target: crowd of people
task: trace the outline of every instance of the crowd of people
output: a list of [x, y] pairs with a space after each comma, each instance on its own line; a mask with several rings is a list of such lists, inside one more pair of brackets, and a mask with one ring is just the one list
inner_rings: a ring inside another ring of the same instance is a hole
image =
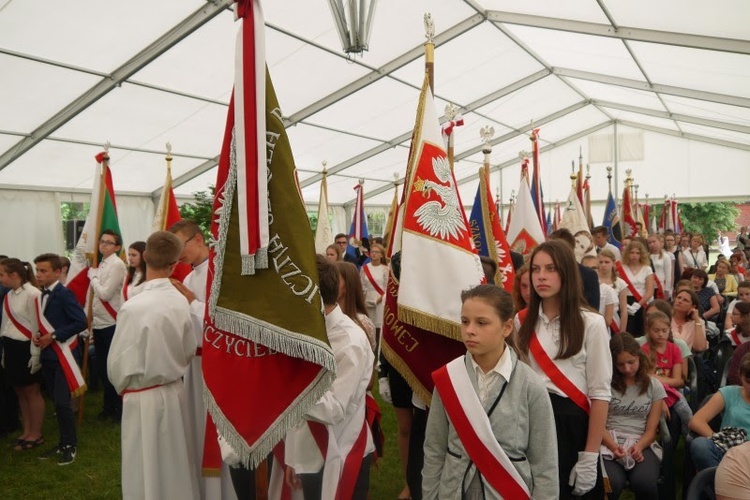
[[[663, 455], [675, 451], [678, 439], [686, 439], [685, 460], [691, 470], [715, 469], [716, 494], [725, 498], [750, 498], [750, 281], [746, 280], [750, 242], [744, 229], [732, 251], [719, 233], [718, 242], [723, 252], [712, 266], [703, 235], [664, 233], [627, 238], [619, 248], [608, 241], [607, 228], [592, 229], [597, 255], [576, 260], [572, 233], [558, 229], [525, 257], [514, 253], [515, 278], [512, 294], [493, 284], [496, 267], [484, 259], [487, 282], [461, 293], [461, 337], [468, 353], [434, 372], [435, 389], [428, 408], [380, 350], [388, 276], [400, 273], [398, 253], [391, 262], [379, 237], [353, 247], [346, 234], [338, 234], [317, 262], [326, 329], [338, 368], [335, 383], [286, 436], [283, 484], [310, 499], [335, 497], [368, 498], [370, 468], [384, 448], [372, 388], [396, 411], [397, 431], [392, 438], [402, 467], [400, 498], [618, 498], [627, 486], [639, 498], [658, 498]], [[201, 350], [209, 250], [199, 225], [185, 220], [127, 248], [127, 266], [121, 257], [122, 239], [115, 231], [103, 231], [99, 241], [100, 263], [88, 271], [91, 294], [89, 315], [65, 286], [68, 260], [55, 254], [40, 254], [32, 263], [0, 256], [3, 431], [13, 431], [20, 415], [21, 433], [10, 444], [19, 454], [43, 446], [44, 388], [54, 404], [60, 440], [38, 456], [65, 466], [75, 461], [78, 448], [74, 411], [83, 382], [79, 368], [84, 342], [79, 340], [91, 322], [94, 350], [93, 377], [99, 377], [104, 394], [99, 419], [121, 425], [123, 494], [124, 498], [255, 498], [255, 471], [246, 469], [228, 443], [219, 437], [223, 462], [217, 478], [203, 477], [200, 466], [206, 445]], [[317, 426], [324, 426], [340, 447], [352, 450], [339, 470], [319, 447]], [[193, 267], [183, 282], [170, 278], [178, 261]], [[703, 390], [695, 394], [695, 377]]]

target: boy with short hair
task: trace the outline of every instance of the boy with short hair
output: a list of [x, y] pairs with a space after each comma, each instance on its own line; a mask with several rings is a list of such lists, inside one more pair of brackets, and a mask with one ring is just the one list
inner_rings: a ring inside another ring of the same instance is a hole
[[89, 268], [88, 275], [93, 292], [92, 311], [92, 328], [95, 345], [97, 370], [102, 381], [104, 389], [103, 408], [98, 416], [100, 420], [112, 419], [116, 422], [120, 421], [122, 412], [122, 400], [117, 394], [111, 382], [107, 376], [107, 361], [115, 330], [118, 312], [123, 303], [122, 290], [127, 274], [127, 269], [123, 261], [118, 255], [122, 245], [122, 237], [111, 229], [105, 229], [101, 234], [97, 249], [102, 256], [102, 260], [97, 268]]
[[592, 232], [591, 232], [596, 248], [597, 255], [602, 249], [607, 249], [613, 252], [617, 261], [622, 260], [619, 248], [608, 241], [609, 235], [609, 231], [607, 227], [603, 226], [598, 226], [593, 228]]
[[187, 410], [182, 379], [196, 351], [196, 342], [192, 329], [189, 305], [180, 292], [176, 290], [169, 280], [183, 247], [182, 241], [172, 233], [160, 231], [149, 236], [143, 256], [146, 262], [146, 282], [141, 293], [127, 301], [120, 310], [116, 333], [111, 347], [108, 365], [109, 376], [117, 391], [123, 396], [122, 443], [122, 492], [124, 498], [155, 499], [177, 498], [182, 499], [199, 499], [197, 479], [190, 444], [192, 438], [187, 430]]
[[77, 452], [77, 439], [75, 418], [70, 395], [79, 395], [85, 391], [86, 386], [78, 366], [78, 333], [86, 329], [87, 325], [86, 315], [72, 292], [61, 284], [62, 261], [57, 254], [46, 253], [34, 258], [37, 282], [42, 289], [41, 298], [36, 301], [37, 313], [39, 317], [39, 336], [32, 340], [41, 350], [42, 371], [48, 391], [54, 402], [60, 437], [59, 445], [40, 455], [40, 459], [58, 458], [57, 465], [68, 465], [75, 460]]

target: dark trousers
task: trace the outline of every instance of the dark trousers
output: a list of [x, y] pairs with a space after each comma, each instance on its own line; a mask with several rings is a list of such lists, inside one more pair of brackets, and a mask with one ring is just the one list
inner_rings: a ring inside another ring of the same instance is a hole
[[612, 493], [608, 495], [610, 499], [618, 499], [628, 480], [630, 484], [630, 489], [634, 492], [636, 500], [649, 500], [659, 498], [658, 485], [658, 481], [660, 473], [660, 463], [653, 451], [650, 448], [643, 451], [644, 460], [636, 464], [633, 469], [626, 471], [623, 466], [614, 461], [604, 460], [606, 470], [609, 477], [612, 488]]
[[[322, 484], [324, 469], [317, 473], [307, 474], [297, 474], [302, 484], [303, 494], [305, 500], [322, 500]], [[352, 496], [352, 500], [367, 500], [369, 492], [369, 482], [370, 470], [373, 459], [372, 453], [363, 458], [363, 459]]]
[[[628, 315], [627, 322], [626, 331], [635, 337], [640, 337], [644, 335], [645, 326], [644, 323], [644, 309], [642, 306], [636, 313], [635, 315]], [[627, 296], [627, 300], [628, 306], [636, 302], [635, 298], [631, 296]]]
[[422, 500], [422, 470], [424, 462], [424, 444], [428, 411], [415, 408], [409, 443], [409, 447], [408, 460], [406, 474], [407, 483], [409, 487], [412, 500]]
[[76, 424], [71, 402], [70, 391], [61, 366], [57, 360], [53, 361], [45, 359], [42, 363], [42, 369], [46, 387], [49, 392], [55, 406], [56, 416], [59, 430], [60, 438], [59, 442], [60, 446], [77, 446]]
[[96, 366], [104, 388], [103, 403], [103, 412], [113, 416], [120, 416], [122, 412], [122, 398], [117, 393], [114, 387], [109, 380], [107, 370], [107, 362], [110, 348], [114, 335], [116, 326], [114, 325], [101, 329], [93, 329], [96, 352]]
[[588, 433], [588, 425], [589, 419], [587, 413], [569, 399], [554, 394], [550, 395], [555, 421], [558, 445], [558, 467], [560, 494], [561, 499], [581, 498], [595, 500], [601, 500], [604, 496], [604, 491], [601, 470], [598, 470], [596, 484], [593, 489], [581, 497], [574, 497], [572, 493], [573, 487], [568, 485], [570, 473], [578, 460], [578, 452], [584, 451]]

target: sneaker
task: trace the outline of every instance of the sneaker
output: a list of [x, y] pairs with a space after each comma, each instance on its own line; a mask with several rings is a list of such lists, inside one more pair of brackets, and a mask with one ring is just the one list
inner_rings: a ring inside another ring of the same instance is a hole
[[57, 463], [58, 465], [62, 466], [70, 464], [74, 462], [76, 457], [76, 446], [67, 446], [61, 449], [61, 454], [60, 458]]
[[61, 454], [62, 452], [62, 448], [59, 444], [53, 448], [41, 454], [37, 457], [41, 460], [46, 460], [57, 456]]

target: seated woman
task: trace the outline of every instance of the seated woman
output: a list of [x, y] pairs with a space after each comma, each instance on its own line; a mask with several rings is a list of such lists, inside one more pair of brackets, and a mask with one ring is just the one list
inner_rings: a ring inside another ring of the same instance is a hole
[[724, 296], [733, 298], [737, 296], [737, 289], [738, 283], [730, 271], [730, 265], [728, 261], [723, 260], [718, 262], [717, 261], [715, 274], [709, 275], [709, 279], [716, 283], [720, 294]]
[[649, 499], [658, 498], [658, 480], [662, 450], [656, 442], [657, 431], [666, 395], [663, 385], [655, 378], [649, 375], [651, 365], [647, 355], [629, 333], [625, 332], [612, 337], [610, 344], [613, 366], [612, 393], [601, 452], [612, 489], [609, 498], [617, 499], [628, 480], [637, 499]]
[[702, 317], [707, 321], [717, 321], [721, 310], [719, 298], [712, 289], [707, 286], [708, 282], [708, 276], [706, 272], [701, 270], [694, 270], [690, 279], [693, 286], [693, 290], [697, 295], [699, 300], [700, 308], [703, 312]]
[[[745, 354], [740, 363], [740, 377], [742, 385], [721, 387], [711, 398], [694, 416], [690, 421], [689, 428], [700, 436], [693, 440], [690, 446], [690, 453], [697, 470], [717, 466], [728, 449], [734, 445], [745, 440], [746, 436], [740, 442], [741, 430], [750, 435], [750, 354]], [[722, 413], [720, 431], [715, 433], [708, 423]]]
[[673, 305], [673, 314], [671, 324], [671, 330], [675, 339], [679, 338], [685, 341], [693, 352], [703, 352], [708, 348], [708, 344], [706, 336], [706, 327], [704, 321], [700, 315], [700, 307], [699, 300], [696, 294], [689, 290], [682, 289], [676, 293]]
[[715, 491], [717, 500], [737, 500], [750, 498], [750, 442], [745, 443], [731, 448], [723, 457], [716, 471], [715, 480]]

